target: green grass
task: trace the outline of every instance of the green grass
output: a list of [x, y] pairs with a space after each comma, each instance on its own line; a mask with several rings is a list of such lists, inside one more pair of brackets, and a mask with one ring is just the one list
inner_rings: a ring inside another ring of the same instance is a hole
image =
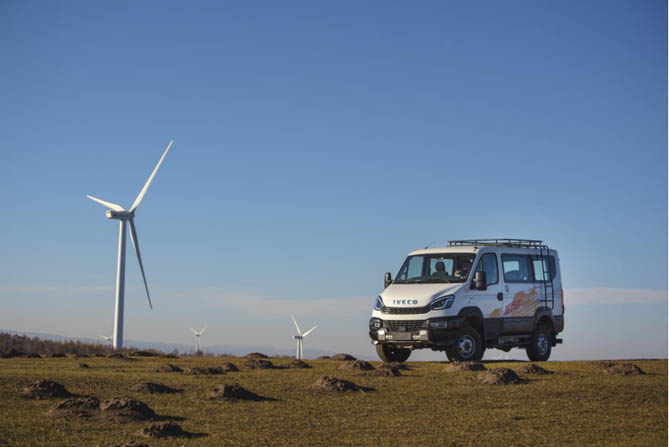
[[[599, 372], [596, 362], [548, 362], [541, 365], [556, 374], [531, 377], [529, 382], [519, 385], [495, 386], [478, 384], [476, 372], [442, 373], [445, 363], [408, 363], [413, 369], [396, 378], [369, 376], [363, 373], [336, 370], [339, 362], [327, 360], [308, 361], [314, 369], [256, 370], [207, 377], [152, 372], [160, 365], [171, 362], [185, 369], [194, 366], [215, 366], [227, 360], [241, 366], [242, 358], [141, 358], [133, 362], [103, 358], [29, 359], [0, 359], [0, 446], [111, 446], [134, 439], [132, 433], [150, 423], [117, 424], [100, 420], [67, 420], [50, 418], [45, 414], [58, 400], [36, 401], [22, 398], [19, 393], [25, 385], [41, 378], [62, 382], [72, 393], [94, 395], [101, 400], [118, 396], [132, 396], [144, 401], [159, 414], [186, 418], [179, 422], [186, 431], [209, 434], [202, 438], [145, 441], [152, 446], [261, 446], [265, 445], [306, 446], [350, 445], [395, 446], [525, 445], [531, 446], [602, 445], [640, 446], [667, 445], [667, 360], [635, 361], [648, 374], [639, 376], [610, 376]], [[215, 402], [204, 397], [217, 384], [235, 382], [252, 391], [279, 400], [259, 402]], [[378, 390], [369, 393], [321, 394], [307, 388], [320, 376], [327, 374]], [[181, 395], [150, 395], [131, 392], [131, 386], [144, 381], [154, 381], [185, 390]], [[490, 367], [504, 366], [518, 371], [523, 364], [518, 362], [486, 364]], [[91, 369], [78, 369], [78, 362], [88, 363]], [[271, 359], [278, 366], [289, 359]]]

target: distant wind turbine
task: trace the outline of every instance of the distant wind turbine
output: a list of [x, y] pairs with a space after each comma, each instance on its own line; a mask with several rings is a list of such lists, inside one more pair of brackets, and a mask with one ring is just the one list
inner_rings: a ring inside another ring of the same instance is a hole
[[305, 337], [319, 326], [315, 326], [307, 331], [301, 334], [301, 330], [294, 316], [292, 314], [291, 317], [297, 330], [297, 335], [293, 335], [293, 339], [295, 339], [297, 344], [296, 351], [296, 359], [303, 359], [303, 338]]
[[134, 215], [135, 211], [141, 202], [173, 142], [174, 141], [170, 141], [162, 156], [142, 189], [129, 210], [125, 210], [124, 208], [117, 204], [109, 202], [87, 195], [88, 198], [110, 209], [105, 212], [108, 219], [116, 219], [120, 221], [120, 226], [118, 250], [117, 276], [116, 283], [116, 298], [114, 323], [113, 346], [117, 350], [123, 347], [124, 294], [125, 286], [125, 258], [126, 234], [127, 222], [130, 226], [130, 237], [137, 256], [145, 287], [150, 308], [152, 308], [148, 287], [142, 263], [134, 221]]
[[201, 347], [200, 338], [201, 336], [204, 332], [207, 327], [208, 326], [204, 326], [199, 332], [191, 328], [191, 330], [195, 336], [195, 350], [196, 354], [201, 351]]
[[113, 340], [113, 336], [108, 336], [100, 335], [98, 336], [106, 341], [106, 342], [111, 344]]

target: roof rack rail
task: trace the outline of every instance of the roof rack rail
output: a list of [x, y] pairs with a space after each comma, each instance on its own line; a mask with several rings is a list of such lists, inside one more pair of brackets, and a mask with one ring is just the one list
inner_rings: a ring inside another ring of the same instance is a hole
[[470, 240], [449, 240], [449, 246], [497, 246], [519, 248], [527, 248], [548, 249], [547, 245], [543, 244], [543, 241], [539, 240], [513, 239], [474, 239]]

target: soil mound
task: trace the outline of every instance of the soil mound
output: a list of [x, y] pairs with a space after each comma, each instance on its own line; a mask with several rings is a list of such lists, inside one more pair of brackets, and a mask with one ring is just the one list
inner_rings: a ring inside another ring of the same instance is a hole
[[128, 361], [137, 361], [137, 359], [135, 359], [128, 357], [123, 354], [119, 353], [114, 353], [107, 356], [108, 358], [121, 360]]
[[356, 360], [356, 358], [348, 354], [343, 353], [339, 353], [330, 357], [330, 359], [334, 360], [343, 361], [352, 361]]
[[411, 370], [411, 369], [407, 364], [399, 362], [391, 362], [387, 363], [383, 362], [379, 368], [387, 368], [394, 367], [400, 370]]
[[179, 367], [175, 365], [168, 363], [161, 366], [154, 371], [159, 372], [175, 372], [180, 373], [184, 371]]
[[30, 353], [26, 355], [26, 358], [41, 358], [41, 356], [37, 353], [33, 353], [35, 352], [31, 353]]
[[400, 369], [395, 366], [382, 366], [372, 372], [372, 375], [376, 376], [380, 376], [393, 377], [401, 376]]
[[245, 358], [265, 358], [269, 358], [268, 356], [262, 353], [254, 352], [255, 353], [250, 353], [245, 356]]
[[128, 354], [132, 356], [143, 357], [157, 357], [161, 355], [161, 354], [156, 352], [150, 351], [138, 350], [140, 351], [133, 351]]
[[340, 370], [353, 370], [366, 371], [370, 371], [375, 369], [369, 362], [362, 360], [356, 360], [352, 361], [348, 361], [337, 368]]
[[482, 363], [476, 362], [454, 362], [447, 365], [443, 370], [445, 372], [453, 372], [474, 371], [485, 371], [486, 367]]
[[45, 380], [39, 380], [41, 381], [34, 382], [28, 385], [23, 389], [22, 396], [26, 398], [35, 399], [66, 398], [75, 396], [67, 390], [63, 385], [56, 382]]
[[193, 437], [193, 434], [183, 430], [180, 425], [174, 422], [164, 422], [149, 426], [135, 432], [136, 435], [148, 438], [157, 438], [180, 437]]
[[90, 356], [86, 354], [82, 353], [79, 353], [74, 355], [74, 358], [78, 359], [81, 358], [89, 358]]
[[238, 384], [226, 384], [217, 386], [206, 396], [210, 399], [221, 400], [242, 400], [259, 401], [268, 400], [268, 398], [258, 395], [242, 387]]
[[99, 400], [94, 397], [83, 397], [79, 398], [70, 398], [60, 402], [47, 413], [51, 416], [56, 417], [66, 417], [64, 418], [78, 417], [87, 418], [98, 412], [99, 408]]
[[112, 398], [101, 403], [100, 406], [103, 416], [107, 419], [119, 422], [140, 421], [148, 420], [156, 418], [155, 412], [143, 402], [132, 398]]
[[22, 357], [26, 355], [26, 354], [17, 350], [13, 348], [0, 355], [0, 358], [5, 358]]
[[320, 356], [316, 358], [322, 360], [327, 359], [331, 359], [331, 357], [326, 355], [322, 356]]
[[[640, 375], [645, 373], [641, 368], [634, 364], [630, 363], [622, 363], [602, 362], [600, 364], [600, 368], [604, 374], [625, 375]], [[607, 364], [604, 366], [601, 364]]]
[[180, 358], [176, 355], [174, 354], [165, 354], [160, 356], [162, 357], [160, 358], [166, 358], [173, 359]]
[[492, 368], [494, 369], [487, 370], [480, 373], [478, 377], [480, 382], [483, 384], [494, 385], [498, 385], [517, 384], [522, 382], [518, 375], [512, 370], [507, 368]]
[[368, 391], [374, 391], [373, 389], [359, 386], [352, 382], [346, 380], [328, 376], [322, 376], [315, 382], [309, 386], [309, 388], [320, 391], [335, 392], [342, 393], [344, 392], [359, 391], [363, 392]]
[[243, 364], [246, 369], [274, 369], [275, 367], [271, 361], [258, 358], [248, 358]]
[[224, 374], [224, 370], [220, 367], [193, 367], [188, 370], [186, 374], [197, 375], [217, 375]]
[[219, 367], [225, 372], [238, 372], [239, 370], [239, 368], [234, 364], [230, 362], [225, 362]]
[[51, 358], [66, 358], [66, 355], [63, 353], [54, 353], [48, 356]]
[[88, 364], [86, 363], [78, 363], [77, 368], [84, 369], [88, 369], [90, 368]]
[[182, 392], [183, 390], [172, 388], [168, 386], [162, 384], [151, 382], [146, 382], [135, 385], [132, 389], [132, 391], [144, 393], [157, 394], [170, 394]]
[[307, 369], [312, 368], [309, 364], [299, 359], [293, 359], [288, 363], [286, 364], [286, 368], [293, 369]]
[[523, 366], [520, 371], [523, 373], [530, 374], [544, 375], [549, 374], [553, 374], [553, 372], [545, 369], [533, 363], [530, 363], [530, 364]]
[[139, 441], [135, 440], [131, 440], [123, 444], [116, 444], [116, 447], [150, 447], [149, 444]]

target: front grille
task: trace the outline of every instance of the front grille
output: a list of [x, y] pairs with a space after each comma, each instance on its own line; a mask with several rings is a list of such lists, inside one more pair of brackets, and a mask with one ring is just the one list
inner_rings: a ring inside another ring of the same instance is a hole
[[387, 307], [385, 306], [381, 309], [382, 313], [391, 314], [424, 314], [430, 311], [429, 306], [421, 307]]
[[427, 320], [384, 320], [384, 326], [388, 331], [393, 332], [414, 332], [426, 327]]

